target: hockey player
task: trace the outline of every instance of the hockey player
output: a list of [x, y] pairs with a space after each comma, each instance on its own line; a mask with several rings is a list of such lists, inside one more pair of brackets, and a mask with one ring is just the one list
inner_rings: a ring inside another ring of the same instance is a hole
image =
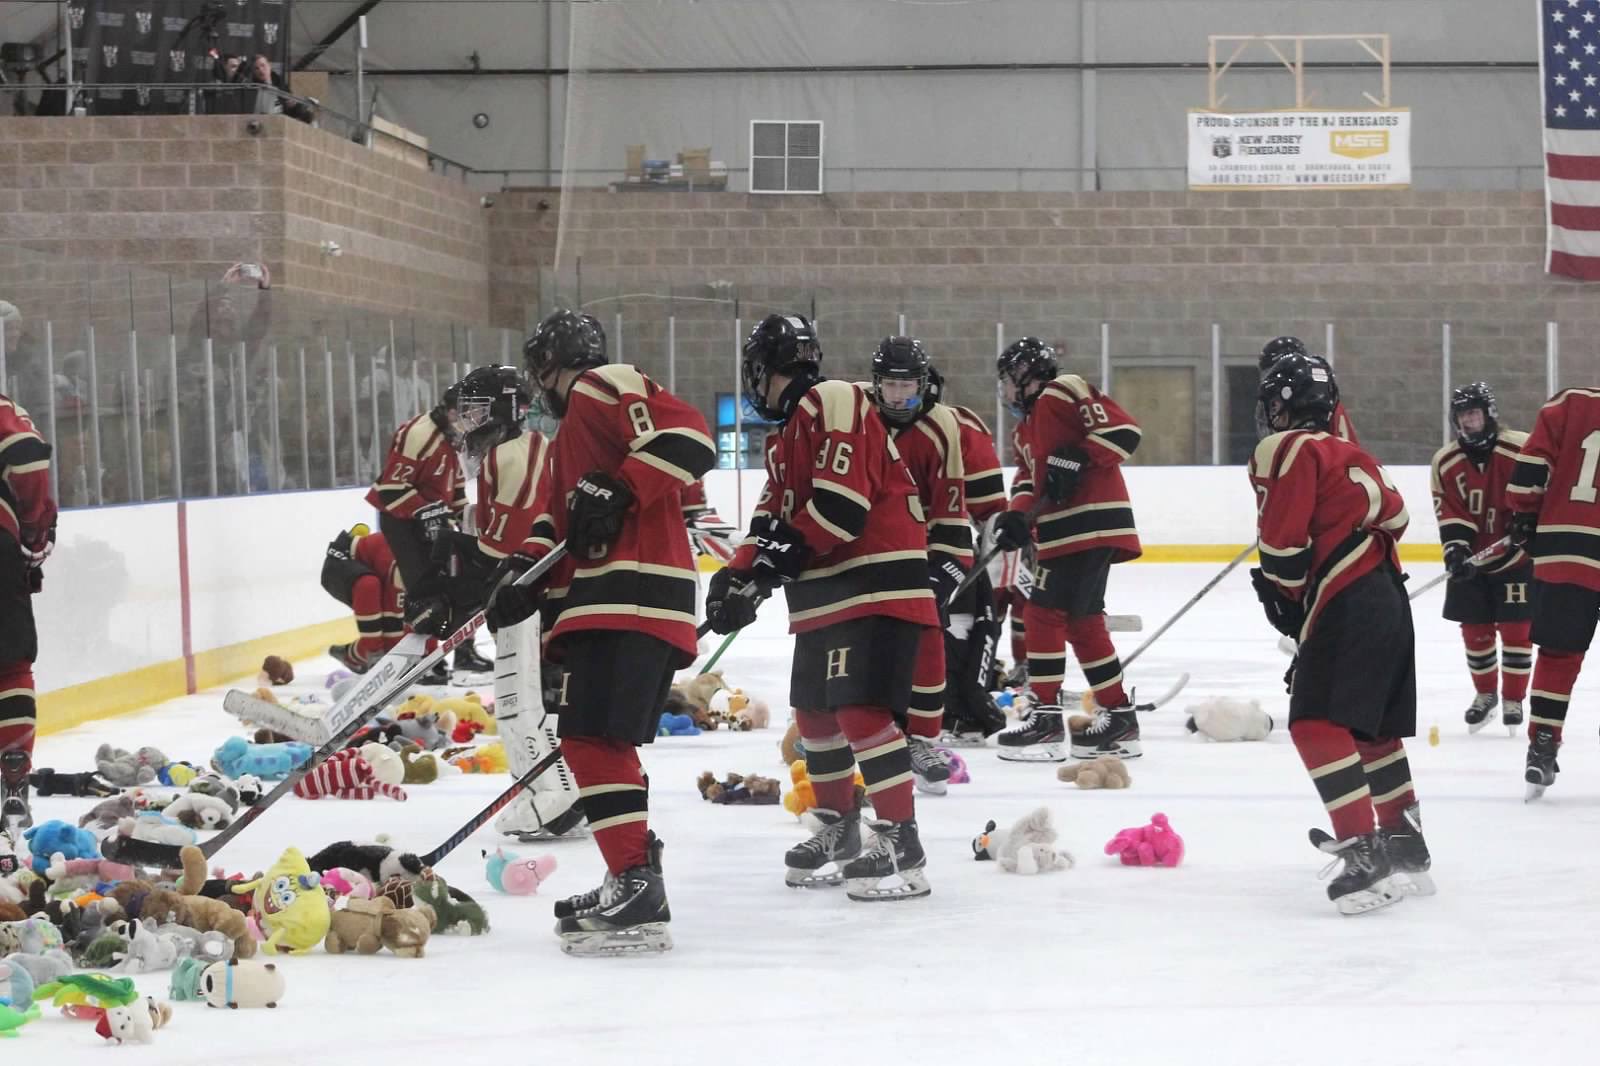
[[[987, 572], [975, 581], [970, 613], [959, 609], [950, 609], [946, 635], [946, 686], [945, 743], [957, 746], [982, 746], [986, 737], [1004, 729], [1007, 720], [990, 693], [996, 650], [1002, 622], [997, 609], [998, 597]], [[964, 492], [968, 515], [972, 522], [989, 529], [1007, 504], [1006, 486], [991, 432], [980, 416], [968, 408], [943, 402], [943, 377], [930, 365], [930, 402], [949, 407], [957, 421], [965, 481]], [[1020, 628], [1022, 611], [1018, 607], [1016, 622]]]
[[1556, 759], [1571, 694], [1600, 615], [1600, 493], [1595, 476], [1600, 452], [1600, 389], [1565, 389], [1544, 403], [1518, 457], [1506, 498], [1513, 512], [1508, 531], [1512, 544], [1533, 554], [1533, 619], [1530, 638], [1537, 647], [1528, 719], [1529, 743], [1525, 771], [1528, 799], [1539, 797], [1560, 772]]
[[329, 647], [328, 654], [353, 673], [363, 674], [402, 638], [404, 627], [404, 587], [398, 568], [384, 535], [372, 532], [365, 524], [358, 524], [351, 530], [342, 532], [328, 545], [321, 574], [321, 585], [330, 595], [354, 611], [358, 634], [358, 641]]
[[[379, 510], [379, 525], [405, 582], [407, 624], [421, 631], [442, 636], [456, 630], [477, 607], [473, 595], [476, 583], [453, 582], [443, 559], [449, 558], [450, 535], [466, 506], [462, 465], [457, 453], [469, 433], [489, 420], [492, 382], [471, 374], [445, 391], [441, 404], [399, 426], [393, 437], [382, 474], [366, 496], [367, 502]], [[455, 649], [454, 669], [474, 675], [491, 671], [493, 665], [478, 655], [468, 641]], [[427, 684], [447, 684], [449, 677], [442, 660], [434, 672], [420, 681]]]
[[[1514, 734], [1524, 723], [1523, 704], [1532, 667], [1530, 584], [1533, 578], [1531, 561], [1521, 548], [1512, 548], [1480, 565], [1469, 559], [1503, 538], [1511, 513], [1506, 497], [1519, 450], [1528, 435], [1499, 427], [1494, 393], [1486, 383], [1475, 382], [1453, 390], [1450, 409], [1457, 440], [1441, 448], [1432, 459], [1432, 493], [1449, 577], [1442, 617], [1460, 624], [1476, 694], [1464, 717], [1471, 733], [1483, 728], [1498, 704], [1504, 725]], [[1501, 642], [1497, 677], [1496, 628]]]
[[[742, 375], [745, 395], [762, 416], [783, 426], [767, 440], [767, 484], [753, 515], [750, 534], [728, 567], [714, 575], [707, 594], [707, 619], [718, 633], [729, 633], [754, 621], [757, 598], [784, 584], [795, 642], [790, 691], [822, 830], [786, 853], [787, 883], [804, 886], [844, 883], [852, 900], [902, 899], [928, 895], [924, 853], [917, 830], [910, 752], [895, 717], [909, 710], [915, 654], [924, 630], [939, 621], [929, 582], [924, 521], [916, 486], [862, 386], [820, 377], [821, 350], [812, 324], [798, 314], [767, 316], [744, 343]], [[864, 853], [852, 785], [857, 760], [875, 813], [875, 845]]]
[[0, 833], [11, 836], [14, 851], [18, 832], [32, 825], [28, 781], [35, 738], [36, 709], [32, 666], [39, 650], [31, 598], [42, 589], [42, 568], [55, 543], [57, 506], [51, 491], [49, 468], [51, 449], [39, 434], [27, 412], [4, 394], [0, 394]]
[[1328, 896], [1343, 914], [1356, 914], [1396, 902], [1406, 893], [1431, 894], [1430, 862], [1402, 738], [1414, 735], [1416, 714], [1414, 634], [1395, 545], [1410, 521], [1403, 501], [1382, 467], [1364, 450], [1327, 432], [1339, 393], [1330, 369], [1316, 357], [1291, 353], [1270, 367], [1258, 391], [1258, 420], [1264, 436], [1250, 461], [1249, 476], [1257, 499], [1261, 566], [1250, 573], [1270, 624], [1300, 642], [1291, 685], [1290, 734], [1333, 823], [1334, 837], [1314, 828], [1311, 842], [1343, 863], [1329, 887]]
[[[1001, 758], [1013, 761], [1061, 761], [1066, 731], [1059, 693], [1065, 674], [1065, 647], [1069, 643], [1100, 708], [1089, 724], [1071, 734], [1071, 756], [1088, 759], [1107, 754], [1133, 759], [1143, 755], [1136, 709], [1123, 687], [1122, 667], [1105, 625], [1104, 598], [1110, 565], [1139, 557], [1141, 548], [1120, 466], [1137, 448], [1142, 432], [1133, 419], [1108, 396], [1075, 375], [1059, 373], [1053, 349], [1028, 336], [1010, 345], [997, 362], [1003, 399], [1017, 415], [1020, 462], [1010, 507], [996, 522], [997, 543], [1004, 549], [1020, 548], [1033, 537], [1038, 551], [1032, 593], [1025, 608], [1030, 686], [1038, 702], [1018, 727], [1000, 734]], [[1038, 516], [1031, 532], [1029, 517]]]
[[[681, 492], [714, 465], [716, 452], [701, 414], [630, 366], [607, 364], [603, 329], [593, 317], [563, 310], [546, 317], [524, 348], [527, 370], [562, 426], [549, 448], [549, 467], [539, 488], [530, 535], [519, 554], [507, 560], [508, 574], [564, 542], [566, 554], [549, 576], [546, 612], [555, 618], [549, 637], [550, 656], [566, 668], [558, 695], [559, 736], [608, 872], [600, 889], [557, 903], [557, 933], [569, 954], [602, 954], [671, 948], [670, 917], [660, 861], [661, 844], [648, 827], [648, 789], [636, 747], [652, 742], [674, 670], [689, 665], [696, 653], [695, 574], [682, 516]], [[491, 602], [491, 622], [498, 629], [531, 616], [535, 601], [524, 588], [502, 586]]]
[[[1312, 355], [1299, 338], [1291, 336], [1280, 336], [1268, 342], [1263, 346], [1258, 362], [1259, 371], [1264, 375], [1282, 357], [1289, 354]], [[1345, 408], [1341, 402], [1336, 405], [1330, 426], [1330, 432], [1339, 437], [1352, 443], [1360, 443]], [[1322, 356], [1311, 356], [1322, 361], [1331, 370], [1331, 366]]]

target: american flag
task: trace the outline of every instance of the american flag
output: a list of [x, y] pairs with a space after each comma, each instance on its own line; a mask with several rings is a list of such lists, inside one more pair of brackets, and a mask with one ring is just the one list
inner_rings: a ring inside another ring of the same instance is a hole
[[1548, 229], [1547, 271], [1584, 280], [1600, 280], [1600, 0], [1539, 0]]

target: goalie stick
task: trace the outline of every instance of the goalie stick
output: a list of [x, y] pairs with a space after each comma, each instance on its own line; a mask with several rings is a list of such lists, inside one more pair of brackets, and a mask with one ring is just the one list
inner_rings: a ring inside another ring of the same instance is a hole
[[[327, 742], [315, 751], [309, 759], [250, 807], [244, 809], [230, 825], [199, 846], [204, 857], [209, 860], [267, 809], [292, 791], [298, 783], [324, 761], [343, 748], [349, 739], [446, 655], [472, 637], [486, 619], [481, 608], [460, 627], [387, 686], [380, 685], [373, 689], [370, 703], [358, 709], [352, 705], [345, 720]], [[181, 866], [181, 846], [112, 835], [101, 844], [105, 858], [124, 863], [175, 868]], [[532, 584], [550, 570], [566, 553], [563, 542], [509, 583], [520, 586]], [[369, 692], [369, 686], [364, 683], [359, 690]]]

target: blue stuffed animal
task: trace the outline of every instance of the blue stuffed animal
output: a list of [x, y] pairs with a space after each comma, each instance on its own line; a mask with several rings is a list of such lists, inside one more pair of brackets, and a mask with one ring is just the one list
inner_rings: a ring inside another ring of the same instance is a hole
[[212, 765], [227, 777], [234, 778], [247, 774], [270, 780], [282, 779], [309, 760], [313, 750], [310, 745], [298, 742], [288, 742], [269, 744], [254, 744], [237, 737], [230, 737], [213, 754]]
[[694, 725], [693, 718], [688, 715], [666, 712], [661, 715], [657, 736], [700, 736], [701, 730]]
[[52, 855], [60, 852], [67, 860], [86, 858], [92, 859], [101, 857], [96, 836], [90, 832], [60, 820], [50, 820], [28, 829], [24, 834], [31, 856], [31, 867], [37, 874], [44, 875], [48, 869]]

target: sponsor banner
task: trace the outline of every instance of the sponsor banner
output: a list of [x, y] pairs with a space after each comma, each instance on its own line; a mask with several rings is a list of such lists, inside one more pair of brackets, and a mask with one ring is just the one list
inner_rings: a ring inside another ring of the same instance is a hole
[[1411, 180], [1409, 108], [1374, 110], [1289, 110], [1232, 113], [1193, 109], [1188, 113], [1188, 183], [1191, 188], [1393, 188], [1409, 186]]

